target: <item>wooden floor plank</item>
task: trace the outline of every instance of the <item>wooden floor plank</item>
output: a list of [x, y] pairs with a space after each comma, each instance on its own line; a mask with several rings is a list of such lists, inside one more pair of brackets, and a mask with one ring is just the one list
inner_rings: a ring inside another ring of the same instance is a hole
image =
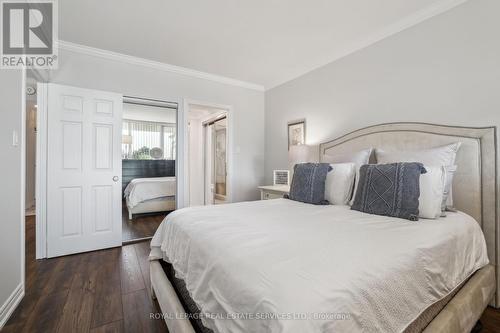
[[124, 331], [132, 333], [139, 332], [168, 332], [164, 320], [154, 317], [157, 311], [147, 291], [144, 289], [125, 294], [122, 297], [124, 315]]
[[124, 331], [123, 328], [123, 321], [121, 320], [119, 321], [118, 321], [107, 324], [94, 328], [89, 332], [91, 333], [121, 333]]
[[130, 244], [122, 247], [120, 262], [121, 274], [121, 285], [122, 293], [124, 294], [146, 288], [137, 256], [134, 245]]
[[74, 272], [77, 271], [80, 266], [82, 255], [72, 255], [52, 259], [58, 261], [53, 269], [54, 271], [48, 281], [45, 285], [43, 289], [43, 294], [49, 294], [53, 292], [64, 290], [69, 290], [72, 282], [75, 275]]
[[141, 239], [147, 237], [152, 237], [160, 224], [168, 213], [169, 212], [164, 212], [148, 214], [141, 214], [137, 215], [131, 220], [129, 220], [128, 215], [128, 211], [125, 202], [123, 202], [122, 207], [122, 239], [124, 242], [136, 239]]
[[53, 293], [46, 295], [42, 295], [39, 299], [35, 307], [29, 317], [23, 330], [26, 332], [55, 332], [57, 328], [62, 312], [68, 296], [68, 290], [61, 290], [63, 291]]
[[123, 319], [121, 295], [120, 268], [121, 248], [116, 248], [97, 252], [95, 259], [95, 264], [99, 266], [96, 283], [96, 290], [91, 323], [91, 328], [93, 328]]
[[480, 320], [483, 326], [481, 333], [496, 333], [500, 332], [500, 309], [496, 309], [489, 307], [484, 311], [484, 312]]
[[141, 271], [146, 289], [151, 297], [151, 289], [150, 270], [148, 257], [150, 252], [150, 241], [146, 242], [135, 243], [134, 245], [137, 255]]
[[85, 333], [89, 331], [91, 322], [96, 289], [97, 277], [99, 268], [93, 263], [93, 259], [96, 255], [92, 253], [84, 253], [82, 257], [80, 269], [76, 271], [68, 296], [68, 299], [64, 307], [62, 315], [59, 323], [57, 332], [63, 333], [70, 332], [80, 332]]
[[25, 325], [29, 317], [34, 311], [34, 309], [42, 294], [41, 289], [34, 292], [26, 293], [24, 297], [17, 308], [14, 312], [9, 320], [2, 330], [2, 333], [7, 332], [22, 332]]
[[43, 290], [52, 277], [56, 272], [56, 267], [59, 262], [59, 258], [55, 258], [53, 259], [46, 259], [38, 261], [37, 264], [32, 267], [27, 267], [27, 269], [32, 269], [33, 273], [26, 274], [26, 277], [30, 279], [26, 281], [26, 293], [34, 293]]

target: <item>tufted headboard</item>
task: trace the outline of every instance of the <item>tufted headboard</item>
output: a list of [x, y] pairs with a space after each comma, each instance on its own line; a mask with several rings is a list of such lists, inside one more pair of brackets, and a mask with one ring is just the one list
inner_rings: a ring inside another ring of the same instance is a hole
[[[372, 126], [360, 129], [333, 140], [320, 144], [320, 161], [324, 160], [322, 156], [361, 150], [372, 147], [388, 151], [395, 150], [419, 150], [432, 148], [456, 142], [462, 143], [456, 159], [457, 170], [454, 177], [453, 186], [453, 199], [455, 207], [475, 218], [482, 228], [485, 236], [490, 262], [495, 266], [497, 277], [496, 305], [500, 305], [500, 299], [499, 295], [500, 285], [498, 280], [499, 272], [498, 262], [500, 253], [499, 236], [498, 197], [498, 177], [496, 127], [485, 127], [479, 128], [450, 126], [420, 123], [390, 123]], [[375, 163], [373, 154], [370, 161]]]

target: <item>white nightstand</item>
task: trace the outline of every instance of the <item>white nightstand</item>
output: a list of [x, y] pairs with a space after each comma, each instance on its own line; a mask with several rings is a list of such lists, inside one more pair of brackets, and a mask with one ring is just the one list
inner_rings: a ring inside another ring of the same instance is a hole
[[274, 185], [272, 186], [259, 186], [258, 188], [260, 189], [261, 193], [261, 200], [266, 200], [279, 198], [283, 198], [284, 195], [289, 193], [290, 187], [287, 185]]

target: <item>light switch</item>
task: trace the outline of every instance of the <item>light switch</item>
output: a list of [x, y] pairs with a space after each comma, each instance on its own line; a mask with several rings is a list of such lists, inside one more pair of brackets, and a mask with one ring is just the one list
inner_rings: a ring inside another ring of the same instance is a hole
[[18, 133], [15, 129], [12, 133], [12, 146], [17, 147], [19, 144], [19, 138]]

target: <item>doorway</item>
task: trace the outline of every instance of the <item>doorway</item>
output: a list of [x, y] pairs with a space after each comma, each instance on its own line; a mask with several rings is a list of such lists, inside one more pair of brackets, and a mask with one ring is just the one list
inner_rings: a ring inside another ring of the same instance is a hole
[[222, 204], [230, 202], [230, 174], [231, 142], [230, 135], [231, 131], [230, 124], [230, 107], [215, 106], [198, 103], [188, 104], [187, 121], [187, 184], [187, 206], [193, 206]]
[[212, 119], [203, 124], [205, 141], [203, 148], [205, 174], [204, 179], [204, 204], [206, 205], [226, 203], [227, 196], [227, 117], [225, 112]]

